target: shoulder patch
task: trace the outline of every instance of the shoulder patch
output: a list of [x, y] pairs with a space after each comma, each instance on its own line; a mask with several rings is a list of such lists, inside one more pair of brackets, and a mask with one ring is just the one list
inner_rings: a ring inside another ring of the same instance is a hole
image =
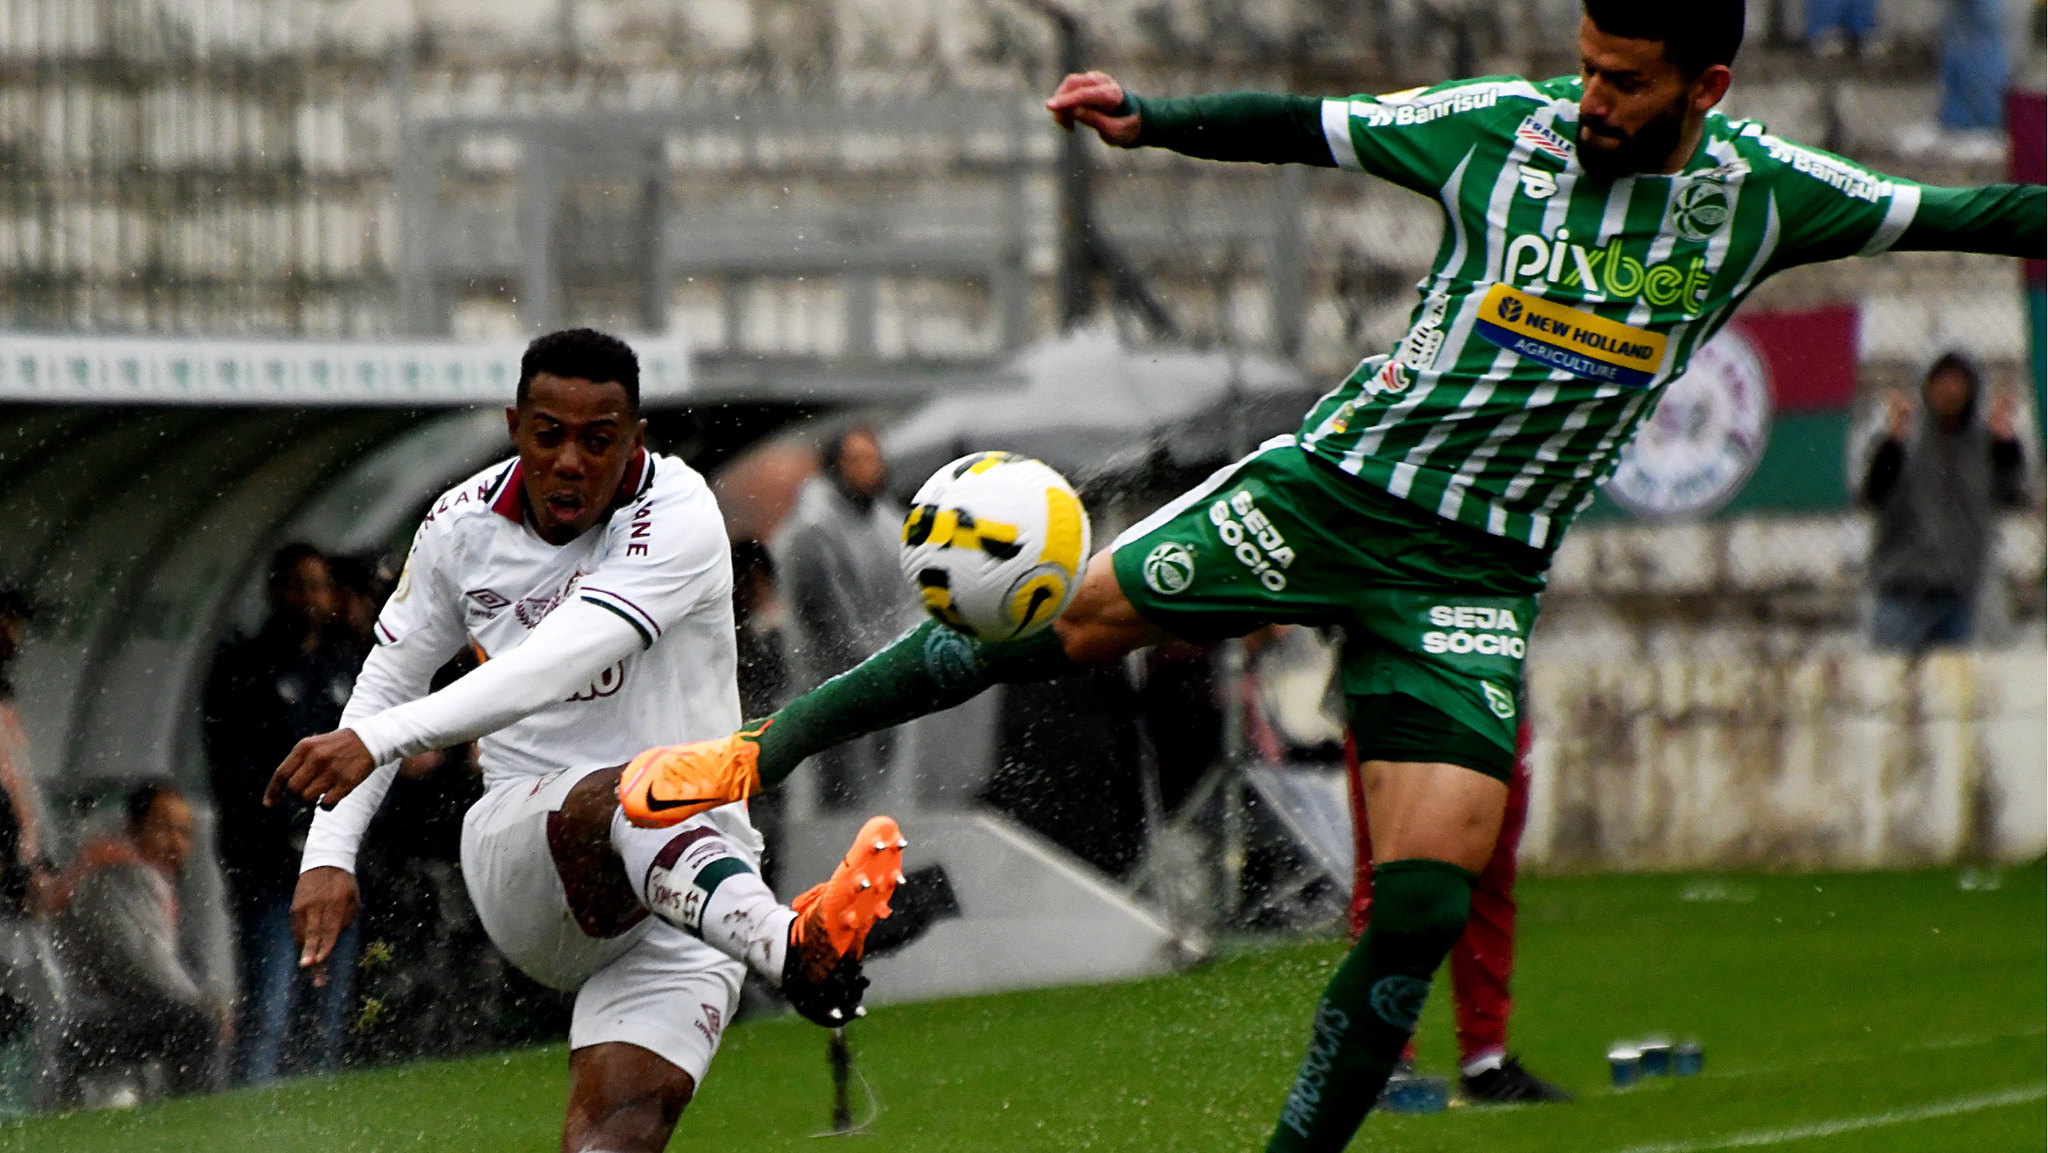
[[1534, 150], [1568, 163], [1575, 155], [1574, 144], [1551, 127], [1541, 123], [1533, 116], [1524, 119], [1515, 134], [1517, 139], [1527, 144]]

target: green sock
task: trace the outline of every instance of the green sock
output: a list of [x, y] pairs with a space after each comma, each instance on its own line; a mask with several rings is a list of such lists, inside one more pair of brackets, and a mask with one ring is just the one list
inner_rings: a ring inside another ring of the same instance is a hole
[[1344, 1148], [1379, 1096], [1419, 1017], [1433, 974], [1464, 930], [1475, 874], [1456, 865], [1424, 858], [1379, 864], [1374, 871], [1372, 916], [1367, 930], [1331, 978], [1317, 1007], [1308, 1052], [1287, 1098], [1267, 1153], [1336, 1153]]
[[[772, 714], [757, 739], [763, 787], [778, 785], [806, 758], [838, 743], [961, 704], [993, 685], [1050, 679], [1078, 668], [1065, 655], [1054, 630], [1049, 628], [1025, 638], [1005, 641], [978, 641], [929, 619], [912, 628], [860, 664], [805, 693]], [[748, 729], [761, 728], [761, 722], [750, 722]]]

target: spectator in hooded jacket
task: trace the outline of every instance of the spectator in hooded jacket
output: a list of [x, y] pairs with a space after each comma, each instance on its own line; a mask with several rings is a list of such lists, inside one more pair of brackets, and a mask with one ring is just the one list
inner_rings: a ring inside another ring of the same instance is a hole
[[1919, 653], [1935, 647], [1967, 645], [1975, 639], [1980, 599], [1995, 546], [1995, 511], [2025, 501], [2025, 450], [2018, 431], [2018, 404], [2007, 394], [1983, 404], [1982, 370], [1966, 354], [1951, 351], [1938, 359], [1926, 374], [1918, 404], [1901, 391], [1888, 397], [1885, 430], [1863, 474], [1860, 496], [1876, 513], [1876, 530], [1867, 570], [1875, 595], [1871, 641], [1881, 649]]

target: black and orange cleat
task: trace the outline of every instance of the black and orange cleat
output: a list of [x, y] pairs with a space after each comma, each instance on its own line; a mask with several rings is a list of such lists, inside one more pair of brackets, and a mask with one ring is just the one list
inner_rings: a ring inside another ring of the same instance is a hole
[[860, 964], [868, 934], [877, 921], [890, 916], [890, 898], [902, 880], [902, 851], [907, 845], [895, 820], [879, 815], [865, 822], [854, 843], [828, 880], [803, 892], [790, 902], [797, 915], [791, 926], [781, 990], [799, 1014], [827, 1028], [844, 1024], [859, 1013], [860, 999], [868, 983]]
[[737, 732], [722, 738], [648, 749], [624, 766], [617, 792], [620, 808], [631, 824], [652, 828], [671, 826], [710, 809], [750, 798], [761, 791], [758, 738], [763, 729]]

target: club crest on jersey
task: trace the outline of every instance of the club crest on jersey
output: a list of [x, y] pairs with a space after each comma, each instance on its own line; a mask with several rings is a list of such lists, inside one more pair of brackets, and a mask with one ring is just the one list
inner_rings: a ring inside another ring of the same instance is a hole
[[1673, 199], [1670, 214], [1671, 226], [1685, 239], [1692, 242], [1707, 242], [1727, 221], [1730, 214], [1730, 200], [1726, 187], [1717, 180], [1695, 180], [1684, 185]]
[[1163, 595], [1174, 595], [1184, 591], [1192, 584], [1195, 565], [1192, 551], [1181, 543], [1169, 542], [1158, 545], [1148, 555], [1143, 566], [1144, 579], [1152, 590]]

